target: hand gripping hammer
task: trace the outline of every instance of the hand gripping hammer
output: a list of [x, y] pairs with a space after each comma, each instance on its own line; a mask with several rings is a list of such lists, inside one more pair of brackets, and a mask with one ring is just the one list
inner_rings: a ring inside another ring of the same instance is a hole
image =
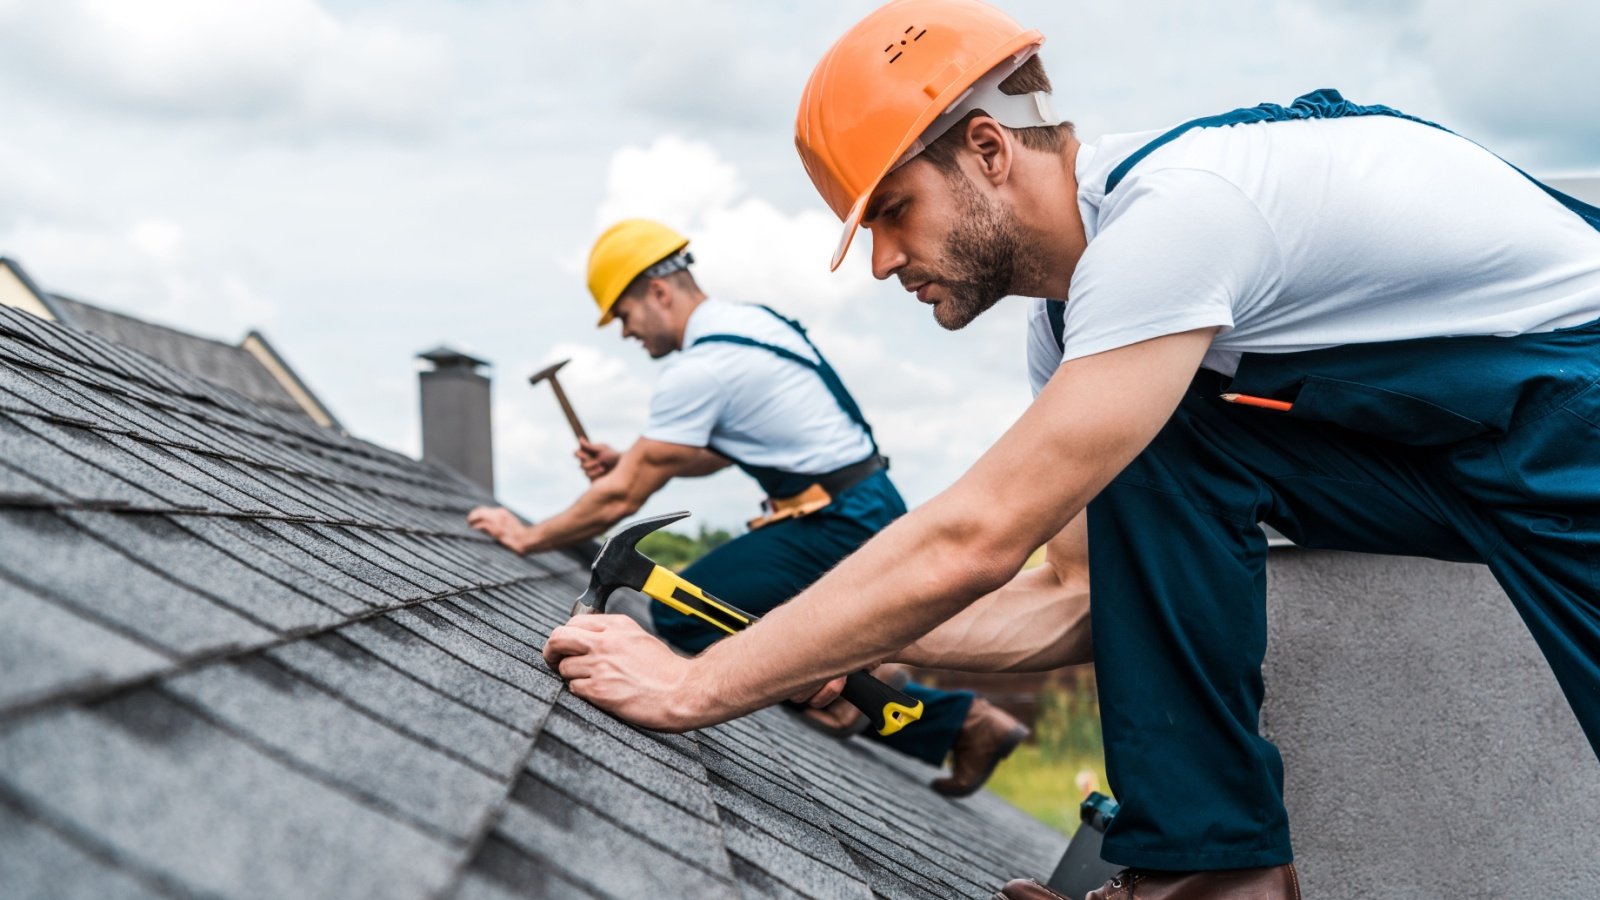
[[[606, 541], [593, 563], [588, 588], [574, 604], [573, 614], [604, 613], [611, 594], [620, 586], [637, 590], [683, 614], [695, 617], [730, 635], [758, 622], [758, 617], [742, 611], [696, 587], [672, 571], [657, 564], [636, 549], [638, 542], [647, 534], [688, 516], [689, 512], [676, 512], [632, 522]], [[890, 736], [921, 717], [923, 703], [861, 671], [847, 677], [842, 697], [866, 715], [879, 735]]]

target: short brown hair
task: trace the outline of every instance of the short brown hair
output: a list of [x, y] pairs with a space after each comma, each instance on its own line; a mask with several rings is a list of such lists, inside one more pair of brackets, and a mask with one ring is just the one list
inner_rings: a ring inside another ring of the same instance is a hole
[[[918, 157], [927, 160], [946, 173], [954, 171], [957, 152], [964, 142], [967, 126], [974, 117], [987, 114], [978, 108], [967, 115], [924, 149]], [[1007, 129], [1023, 147], [1043, 152], [1060, 152], [1067, 144], [1067, 139], [1075, 132], [1071, 121], [1052, 126], [1038, 126], [1020, 129]], [[1051, 84], [1040, 59], [1036, 54], [999, 84], [999, 88], [1004, 94], [1014, 95], [1051, 90]]]

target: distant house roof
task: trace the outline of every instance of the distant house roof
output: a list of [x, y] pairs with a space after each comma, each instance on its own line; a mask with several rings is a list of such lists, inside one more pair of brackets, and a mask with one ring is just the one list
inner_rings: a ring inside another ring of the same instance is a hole
[[0, 284], [0, 305], [14, 306], [127, 346], [177, 369], [238, 392], [260, 404], [308, 416], [322, 426], [339, 428], [337, 420], [259, 331], [250, 331], [238, 345], [204, 337], [39, 289], [15, 261], [0, 258], [0, 279], [10, 272], [13, 288], [8, 294]]
[[861, 741], [834, 743], [776, 709], [684, 736], [632, 729], [574, 698], [544, 665], [538, 649], [586, 583], [585, 563], [562, 553], [517, 557], [463, 524], [467, 508], [492, 500], [460, 477], [244, 398], [99, 337], [0, 307], [0, 820], [0, 882], [8, 896], [590, 897], [979, 897], [1015, 874], [1047, 875], [1065, 841], [990, 795], [950, 802], [925, 787], [932, 770]]
[[1547, 184], [1557, 189], [1591, 205], [1600, 206], [1600, 175], [1592, 176], [1558, 178], [1548, 179]]

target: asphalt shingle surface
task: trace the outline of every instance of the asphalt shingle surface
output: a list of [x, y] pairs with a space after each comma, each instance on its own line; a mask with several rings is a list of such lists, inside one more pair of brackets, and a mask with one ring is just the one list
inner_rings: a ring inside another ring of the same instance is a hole
[[253, 355], [241, 347], [167, 328], [57, 295], [54, 303], [65, 308], [77, 326], [90, 333], [138, 350], [181, 370], [194, 373], [212, 382], [239, 392], [253, 401], [292, 413], [300, 413], [300, 407], [288, 392]]
[[1010, 876], [1048, 874], [1065, 842], [988, 794], [951, 803], [925, 788], [933, 770], [861, 741], [841, 744], [813, 733], [777, 709], [686, 736], [644, 733], [570, 696], [537, 652], [587, 581], [585, 566], [567, 553], [519, 558], [464, 526], [465, 511], [490, 499], [457, 476], [258, 404], [101, 339], [0, 308], [0, 894], [21, 896], [456, 897], [788, 897], [827, 898], [983, 896]]

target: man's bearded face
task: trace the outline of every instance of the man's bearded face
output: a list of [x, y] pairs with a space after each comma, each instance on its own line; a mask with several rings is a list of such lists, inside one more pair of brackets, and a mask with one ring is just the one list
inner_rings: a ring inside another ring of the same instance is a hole
[[954, 192], [958, 211], [941, 250], [939, 262], [928, 268], [907, 267], [897, 274], [904, 284], [936, 282], [946, 295], [933, 308], [935, 320], [947, 330], [960, 330], [1011, 292], [1016, 279], [1021, 230], [1017, 216], [1009, 207], [984, 195], [960, 172], [946, 178]]

